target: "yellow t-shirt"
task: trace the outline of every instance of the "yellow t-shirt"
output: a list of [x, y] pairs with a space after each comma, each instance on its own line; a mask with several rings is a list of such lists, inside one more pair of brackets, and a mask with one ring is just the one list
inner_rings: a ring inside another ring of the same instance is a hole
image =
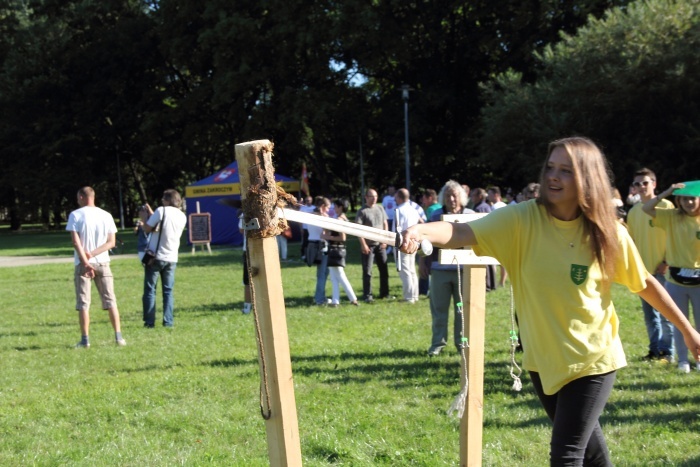
[[[561, 221], [548, 215], [544, 207], [531, 200], [526, 202], [500, 209], [470, 223], [478, 242], [473, 249], [478, 255], [495, 257], [507, 270], [511, 279], [523, 346], [523, 367], [540, 374], [545, 393], [550, 395], [559, 391], [567, 383], [584, 376], [606, 373], [627, 366], [618, 331], [619, 323], [611, 297], [609, 288], [605, 290], [602, 283], [602, 272], [584, 237], [582, 216], [573, 221]], [[625, 227], [620, 224], [618, 230], [620, 252], [613, 281], [624, 285], [633, 292], [643, 291], [648, 273]]]
[[[666, 260], [670, 267], [688, 268], [695, 269], [700, 268], [700, 216], [692, 217], [681, 213], [676, 209], [672, 210], [656, 210], [656, 216], [653, 220], [653, 225], [665, 230], [667, 234], [666, 253]], [[666, 279], [676, 283], [668, 273]]]
[[[629, 232], [636, 245], [642, 259], [648, 271], [653, 274], [660, 263], [665, 259], [666, 243], [666, 233], [663, 229], [653, 226], [653, 219], [642, 210], [643, 203], [640, 202], [633, 206], [629, 212], [627, 218], [627, 223]], [[657, 205], [657, 209], [673, 209], [674, 205], [668, 200], [664, 199]]]

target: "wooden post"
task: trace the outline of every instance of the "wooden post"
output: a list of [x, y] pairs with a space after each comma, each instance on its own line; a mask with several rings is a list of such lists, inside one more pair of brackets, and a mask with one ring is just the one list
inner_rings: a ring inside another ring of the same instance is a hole
[[[441, 250], [439, 256], [440, 264], [456, 264], [463, 265], [464, 275], [462, 291], [465, 334], [468, 344], [466, 351], [468, 388], [464, 414], [460, 422], [460, 467], [478, 467], [482, 465], [483, 426], [483, 399], [485, 326], [486, 266], [500, 264], [493, 258], [476, 256], [471, 248], [457, 250]], [[468, 222], [483, 217], [484, 214], [464, 214], [462, 215], [443, 215], [442, 220], [450, 222]], [[464, 368], [461, 367], [461, 385], [465, 382]]]
[[280, 265], [275, 235], [277, 231], [276, 186], [271, 159], [273, 146], [270, 141], [263, 140], [237, 144], [235, 150], [240, 174], [241, 194], [246, 224], [257, 218], [260, 229], [246, 231], [255, 309], [260, 331], [259, 358], [262, 383], [261, 387], [263, 404], [261, 411], [271, 416], [265, 422], [267, 436], [269, 461], [271, 466], [300, 466], [302, 461], [296, 408]]
[[[480, 265], [464, 267], [463, 300], [463, 305], [465, 324], [465, 336], [469, 345], [466, 352], [468, 375], [468, 389], [465, 412], [460, 424], [460, 465], [466, 467], [481, 466], [482, 460], [483, 401], [485, 321], [486, 266]], [[464, 382], [464, 374], [461, 381]]]

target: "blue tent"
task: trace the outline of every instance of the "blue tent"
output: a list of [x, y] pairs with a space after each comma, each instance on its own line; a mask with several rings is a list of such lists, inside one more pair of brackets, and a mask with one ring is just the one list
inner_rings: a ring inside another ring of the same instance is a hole
[[[238, 229], [238, 210], [220, 201], [240, 200], [240, 182], [237, 162], [233, 162], [223, 169], [206, 178], [198, 181], [186, 187], [185, 195], [188, 219], [190, 214], [197, 213], [197, 203], [199, 203], [199, 213], [211, 213], [211, 228], [212, 244], [242, 245], [243, 238]], [[295, 194], [299, 191], [299, 181], [286, 176], [275, 174], [276, 183], [288, 193]]]

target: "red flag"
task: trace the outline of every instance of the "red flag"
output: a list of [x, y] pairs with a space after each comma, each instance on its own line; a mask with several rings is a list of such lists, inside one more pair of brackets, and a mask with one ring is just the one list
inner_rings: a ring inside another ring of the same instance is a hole
[[300, 189], [301, 192], [308, 196], [310, 195], [309, 180], [308, 174], [305, 162], [302, 165], [302, 171]]

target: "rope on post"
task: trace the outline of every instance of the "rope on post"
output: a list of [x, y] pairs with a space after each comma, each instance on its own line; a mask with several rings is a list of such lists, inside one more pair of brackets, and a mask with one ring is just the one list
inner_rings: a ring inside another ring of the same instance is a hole
[[[465, 336], [465, 322], [463, 310], [463, 302], [460, 265], [455, 256], [452, 262], [457, 264], [457, 271], [459, 302], [456, 304], [457, 308], [457, 313], [461, 323], [460, 334], [460, 362], [463, 370], [464, 380], [462, 387], [447, 411], [447, 415], [450, 416], [454, 414], [461, 419], [465, 408], [469, 382], [467, 375], [468, 373], [466, 353], [465, 349], [469, 346], [468, 340]], [[510, 363], [509, 372], [512, 379], [514, 380], [512, 389], [519, 392], [522, 388], [522, 382], [520, 377], [522, 373], [522, 369], [517, 363], [515, 357], [516, 349], [518, 345], [518, 338], [515, 321], [514, 302], [513, 290], [511, 284], [510, 289], [510, 306], [511, 328], [509, 332], [510, 348]]]
[[[511, 319], [510, 342], [510, 356], [511, 360], [510, 365], [510, 375], [514, 381], [512, 389], [519, 392], [522, 388], [522, 383], [520, 377], [522, 370], [518, 365], [515, 359], [515, 354], [518, 343], [518, 336], [516, 331], [514, 305], [514, 300], [512, 284], [510, 285], [510, 311]], [[514, 373], [514, 368], [517, 369], [517, 374]]]
[[461, 322], [460, 335], [460, 362], [463, 370], [464, 380], [461, 389], [450, 406], [447, 411], [448, 416], [455, 414], [460, 419], [463, 417], [469, 385], [468, 376], [468, 371], [466, 353], [466, 349], [469, 345], [468, 340], [465, 336], [465, 323], [463, 309], [463, 302], [460, 265], [455, 256], [452, 263], [457, 263], [458, 293], [460, 301], [456, 304], [458, 316]]

